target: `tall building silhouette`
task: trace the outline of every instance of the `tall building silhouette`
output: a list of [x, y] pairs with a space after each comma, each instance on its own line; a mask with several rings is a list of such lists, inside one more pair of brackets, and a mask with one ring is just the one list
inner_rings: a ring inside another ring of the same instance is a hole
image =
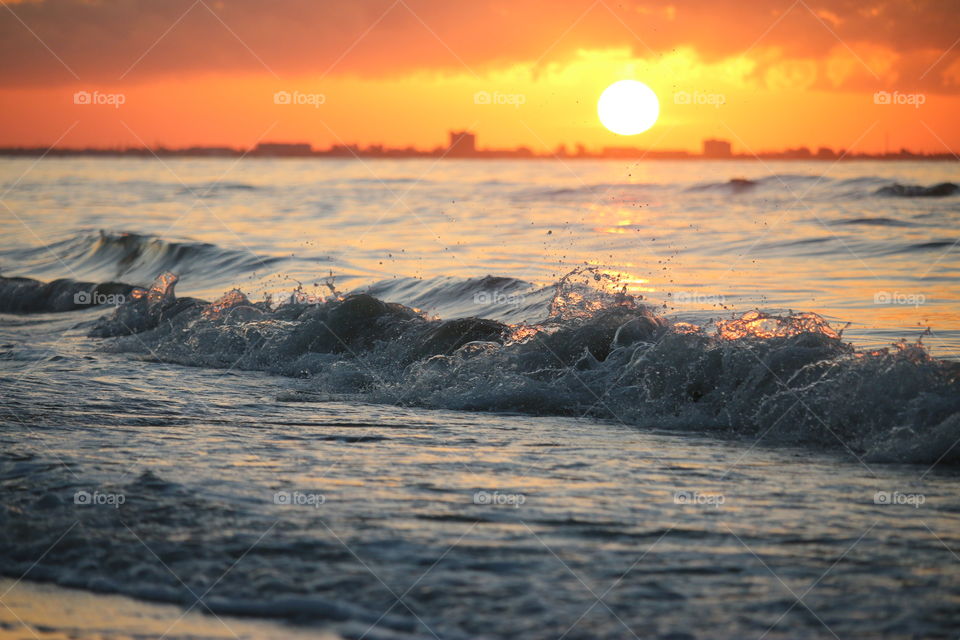
[[467, 131], [451, 131], [449, 134], [449, 142], [447, 155], [451, 157], [467, 157], [476, 155], [476, 135]]

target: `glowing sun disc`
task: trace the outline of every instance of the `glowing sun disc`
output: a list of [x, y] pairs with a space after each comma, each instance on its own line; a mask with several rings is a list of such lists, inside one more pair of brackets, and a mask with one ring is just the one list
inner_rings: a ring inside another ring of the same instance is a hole
[[660, 106], [657, 96], [647, 85], [635, 80], [623, 80], [614, 83], [605, 89], [599, 98], [597, 108], [600, 121], [611, 132], [621, 135], [634, 135], [644, 132], [654, 125], [659, 115]]

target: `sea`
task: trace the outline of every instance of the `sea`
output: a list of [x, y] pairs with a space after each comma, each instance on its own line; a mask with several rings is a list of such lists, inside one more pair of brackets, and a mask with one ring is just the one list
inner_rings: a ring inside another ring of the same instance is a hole
[[43, 157], [0, 160], [0, 638], [151, 638], [496, 639], [957, 639], [960, 626], [960, 170], [954, 162], [864, 161], [709, 161]]

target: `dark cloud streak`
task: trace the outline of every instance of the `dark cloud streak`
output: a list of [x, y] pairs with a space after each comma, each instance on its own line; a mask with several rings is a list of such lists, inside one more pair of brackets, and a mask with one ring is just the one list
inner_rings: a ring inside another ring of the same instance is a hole
[[[751, 47], [781, 47], [784, 58], [821, 57], [838, 45], [838, 36], [855, 51], [865, 42], [890, 48], [902, 55], [900, 77], [921, 76], [926, 60], [935, 58], [955, 42], [960, 33], [956, 0], [915, 0], [911, 2], [844, 0], [793, 4], [792, 0], [757, 0], [749, 3], [690, 0], [667, 3], [606, 0], [569, 28], [594, 1], [500, 0], [358, 0], [351, 2], [307, 0], [205, 0], [206, 5], [192, 0], [28, 0], [7, 6], [85, 82], [115, 83], [129, 70], [126, 81], [146, 81], [159, 76], [272, 71], [278, 75], [321, 74], [336, 62], [333, 72], [376, 77], [420, 70], [463, 71], [465, 65], [478, 72], [506, 64], [537, 60], [549, 49], [546, 62], [568, 58], [579, 48], [631, 47], [638, 57], [666, 53], [679, 46], [692, 46], [707, 60], [737, 54]], [[42, 86], [75, 82], [68, 70], [7, 10], [0, 10], [0, 86]], [[942, 73], [960, 54], [956, 49], [942, 59], [924, 81], [929, 88], [942, 84]], [[376, 22], [376, 26], [357, 44], [357, 39]], [[776, 21], [792, 5], [791, 13]]]

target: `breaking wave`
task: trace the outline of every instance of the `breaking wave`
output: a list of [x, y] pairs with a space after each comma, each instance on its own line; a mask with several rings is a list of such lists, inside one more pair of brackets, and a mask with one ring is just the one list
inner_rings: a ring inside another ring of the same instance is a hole
[[368, 293], [340, 294], [331, 285], [329, 298], [307, 300], [299, 291], [278, 305], [269, 299], [254, 303], [236, 288], [213, 302], [175, 296], [176, 275], [162, 274], [149, 289], [135, 289], [125, 303], [91, 327], [90, 336], [107, 339], [103, 348], [152, 360], [192, 366], [247, 369], [308, 378], [310, 390], [294, 398], [310, 400], [341, 393], [369, 401], [447, 409], [597, 417], [638, 425], [763, 437], [764, 441], [844, 449], [867, 460], [908, 462], [960, 462], [960, 451], [952, 446], [960, 437], [960, 365], [931, 358], [920, 342], [871, 351], [858, 351], [821, 317], [811, 313], [778, 315], [754, 311], [703, 327], [666, 319], [597, 270], [583, 268], [570, 273], [554, 286], [542, 321], [509, 323], [482, 317], [451, 319], [428, 318], [413, 308], [384, 301]]

